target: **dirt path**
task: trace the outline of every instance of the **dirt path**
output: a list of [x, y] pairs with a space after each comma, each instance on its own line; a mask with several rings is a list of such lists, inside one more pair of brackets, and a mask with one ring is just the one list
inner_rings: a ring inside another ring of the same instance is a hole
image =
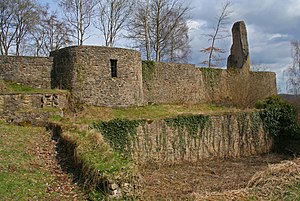
[[48, 171], [52, 175], [53, 179], [49, 181], [47, 189], [47, 194], [52, 195], [54, 194], [57, 195], [57, 200], [74, 200], [72, 201], [81, 200], [86, 200], [84, 194], [76, 184], [72, 180], [71, 176], [64, 172], [61, 167], [60, 162], [57, 158], [57, 147], [56, 149], [57, 142], [51, 139], [49, 132], [47, 134], [39, 139], [39, 144], [31, 150], [34, 154], [38, 156], [39, 160], [41, 160], [43, 165], [41, 168], [43, 168]]
[[247, 183], [255, 173], [255, 172], [263, 170], [267, 168], [269, 164], [277, 163], [287, 158], [281, 155], [271, 154], [269, 155], [257, 156], [233, 160], [233, 159], [214, 161], [207, 160], [196, 164], [188, 164], [188, 163], [166, 167], [150, 167], [146, 168], [141, 171], [144, 179], [144, 192], [143, 196], [145, 200], [186, 200], [193, 199], [193, 194], [203, 194], [206, 192], [222, 192], [226, 190], [232, 190], [245, 187]]

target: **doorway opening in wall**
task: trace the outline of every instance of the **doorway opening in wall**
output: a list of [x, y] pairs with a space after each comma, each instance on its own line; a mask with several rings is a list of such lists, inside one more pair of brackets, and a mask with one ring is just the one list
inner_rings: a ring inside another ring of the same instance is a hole
[[110, 60], [111, 72], [111, 76], [112, 78], [117, 77], [117, 60], [112, 59]]

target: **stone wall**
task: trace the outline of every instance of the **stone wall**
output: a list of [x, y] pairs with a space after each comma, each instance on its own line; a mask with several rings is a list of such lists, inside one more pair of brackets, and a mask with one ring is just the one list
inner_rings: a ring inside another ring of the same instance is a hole
[[246, 112], [239, 112], [214, 115], [196, 115], [180, 116], [158, 120], [138, 120], [140, 121], [121, 120], [95, 124], [98, 129], [113, 148], [117, 149], [126, 154], [128, 154], [137, 162], [141, 164], [147, 164], [151, 163], [166, 164], [178, 163], [186, 161], [191, 162], [199, 161], [204, 159], [221, 158], [234, 158], [260, 154], [266, 153], [270, 151], [272, 147], [272, 140], [264, 128], [264, 127], [258, 111], [248, 111]]
[[68, 95], [64, 93], [55, 93], [57, 94], [49, 93], [44, 94], [40, 93], [35, 93], [33, 94], [0, 94], [0, 119], [12, 123], [16, 123], [20, 125], [28, 125], [28, 124], [40, 126], [45, 126], [50, 116], [55, 115], [63, 116], [63, 110], [69, 107], [68, 99]]
[[187, 104], [206, 103], [213, 103], [244, 108], [253, 107], [256, 101], [277, 93], [276, 84], [276, 77], [275, 73], [267, 72], [252, 72], [236, 69], [222, 70], [224, 69], [218, 69], [198, 68], [193, 65], [187, 64], [165, 63], [156, 63], [153, 71], [153, 75], [144, 78], [143, 82], [143, 86], [145, 101], [149, 103]]
[[[75, 46], [62, 49], [51, 53], [54, 58], [54, 64], [52, 74], [52, 87], [71, 90], [72, 95], [76, 101], [85, 103], [90, 105], [120, 107], [143, 105], [142, 74], [142, 70], [140, 53], [136, 51], [126, 49], [90, 46], [85, 46], [79, 47]], [[112, 77], [111, 70], [111, 60], [117, 60], [117, 77]]]
[[[182, 125], [178, 127], [171, 125], [164, 120], [160, 120], [144, 124], [146, 125], [138, 127], [137, 136], [133, 142], [132, 157], [141, 163], [155, 162], [164, 163], [176, 163], [182, 161], [188, 161], [193, 162], [209, 158], [234, 158], [260, 154], [270, 152], [272, 145], [272, 140], [265, 131], [258, 113], [238, 113], [214, 116], [210, 116], [208, 122], [199, 122], [200, 126], [194, 134], [192, 128]], [[201, 123], [203, 124], [201, 128]]]
[[42, 57], [36, 57], [14, 56], [0, 56], [0, 79], [12, 81], [37, 88], [51, 88], [51, 78], [50, 74], [52, 66], [52, 58]]
[[187, 64], [165, 63], [156, 63], [154, 68], [153, 75], [149, 75], [149, 77], [144, 76], [143, 85], [145, 101], [151, 103], [159, 103], [157, 104], [166, 103], [184, 103], [191, 104], [202, 103], [207, 102], [208, 95], [206, 90], [205, 90], [201, 71], [194, 66], [196, 65]]
[[67, 95], [62, 93], [60, 94], [50, 94], [44, 93], [46, 94], [38, 93], [28, 94], [24, 94], [20, 93], [22, 94], [0, 94], [0, 114], [14, 112], [22, 110], [26, 111], [27, 110], [37, 109], [42, 108], [55, 108], [64, 109], [68, 108], [68, 100]]
[[[90, 46], [74, 46], [61, 49], [51, 53], [51, 58], [33, 57], [22, 57], [0, 56], [0, 79], [9, 80], [39, 88], [50, 88], [50, 81], [52, 88], [66, 89], [70, 90], [73, 98], [76, 102], [84, 103], [90, 105], [116, 107], [139, 106], [147, 103], [168, 104], [188, 104], [211, 103], [240, 107], [242, 108], [253, 107], [256, 101], [277, 93], [276, 86], [276, 78], [275, 73], [265, 72], [249, 72], [248, 58], [241, 69], [232, 67], [227, 70], [206, 68], [198, 68], [190, 64], [164, 63], [156, 63], [152, 73], [153, 74], [142, 77], [142, 67], [140, 53], [136, 51], [127, 49]], [[111, 65], [111, 60], [117, 61], [117, 76], [112, 76]], [[241, 56], [233, 56], [230, 58], [244, 58]]]

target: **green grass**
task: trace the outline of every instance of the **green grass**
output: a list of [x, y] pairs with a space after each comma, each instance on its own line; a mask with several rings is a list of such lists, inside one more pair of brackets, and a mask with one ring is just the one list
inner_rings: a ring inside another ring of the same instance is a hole
[[75, 151], [77, 159], [82, 161], [86, 165], [91, 167], [96, 170], [100, 173], [102, 177], [111, 177], [126, 170], [127, 167], [129, 167], [130, 161], [124, 157], [120, 154], [112, 150], [108, 144], [103, 140], [99, 133], [92, 130], [84, 130], [80, 131], [76, 130], [69, 131], [62, 133], [62, 137], [76, 143]]
[[64, 93], [68, 92], [64, 90], [52, 89], [38, 89], [25, 85], [18, 83], [7, 81], [0, 80], [0, 94], [3, 93]]
[[[83, 127], [84, 128], [76, 128], [69, 125], [69, 127], [64, 127], [61, 136], [63, 140], [66, 150], [75, 149], [69, 152], [75, 159], [77, 168], [80, 168], [81, 175], [84, 175], [83, 181], [85, 189], [90, 200], [103, 200], [107, 194], [105, 194], [108, 180], [109, 181], [114, 181], [118, 183], [128, 183], [132, 184], [136, 181], [137, 169], [133, 162], [125, 156], [115, 151], [105, 142], [100, 134], [94, 130]], [[104, 189], [98, 189], [99, 186], [106, 186]]]
[[154, 120], [157, 119], [162, 119], [166, 118], [175, 117], [179, 115], [192, 115], [203, 114], [207, 115], [220, 114], [230, 112], [235, 112], [240, 110], [235, 108], [231, 108], [209, 104], [185, 105], [167, 104], [162, 105], [151, 105], [138, 107], [120, 108], [97, 107], [93, 106], [83, 106], [82, 110], [77, 112], [75, 117], [74, 113], [67, 115], [64, 121], [65, 123], [90, 124], [96, 121], [108, 121], [114, 119], [127, 119], [131, 120], [148, 119]]
[[36, 152], [35, 148], [40, 145], [42, 140], [49, 140], [50, 135], [46, 133], [44, 128], [32, 127], [21, 127], [13, 125], [8, 125], [4, 123], [0, 122], [0, 200], [61, 200], [60, 195], [55, 193], [48, 194], [47, 190], [48, 184], [51, 184], [55, 179], [51, 174], [44, 166], [45, 161], [42, 160]]
[[292, 201], [296, 200], [299, 201], [300, 199], [300, 181], [299, 181], [294, 184], [289, 186], [289, 187], [285, 192], [284, 200], [288, 201]]

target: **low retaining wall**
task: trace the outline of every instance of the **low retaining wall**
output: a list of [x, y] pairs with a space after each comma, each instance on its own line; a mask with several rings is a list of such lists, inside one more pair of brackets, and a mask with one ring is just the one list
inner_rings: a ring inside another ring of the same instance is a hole
[[[22, 125], [29, 124], [41, 126], [45, 125], [51, 115], [58, 115], [62, 116], [62, 110], [68, 108], [68, 100], [67, 95], [62, 93], [61, 94], [45, 93], [47, 94], [38, 93], [33, 94], [0, 94], [0, 119], [10, 122], [16, 123]], [[34, 110], [39, 109], [36, 111]]]
[[0, 113], [13, 112], [24, 109], [24, 110], [29, 109], [35, 109], [49, 107], [59, 108], [62, 109], [68, 107], [68, 101], [67, 96], [66, 94], [62, 94], [56, 93], [58, 94], [48, 93], [35, 93], [27, 94], [19, 93], [17, 94], [0, 94]]
[[[161, 164], [164, 163], [177, 163], [183, 161], [195, 162], [201, 160], [209, 158], [233, 158], [260, 154], [270, 152], [272, 145], [272, 141], [265, 129], [261, 120], [258, 112], [238, 112], [238, 113], [210, 116], [197, 115], [195, 116], [179, 116], [175, 118], [170, 118], [162, 120], [148, 121], [140, 121], [137, 125], [135, 134], [130, 127], [126, 128], [118, 127], [120, 123], [112, 122], [117, 127], [110, 127], [108, 122], [98, 128], [103, 135], [110, 143], [114, 148], [123, 148], [125, 153], [129, 154], [136, 161], [141, 164], [156, 162]], [[124, 129], [131, 133], [124, 139]], [[125, 147], [117, 143], [122, 143], [127, 140]], [[120, 131], [110, 131], [113, 129], [120, 129]], [[115, 133], [116, 137], [111, 133]]]

